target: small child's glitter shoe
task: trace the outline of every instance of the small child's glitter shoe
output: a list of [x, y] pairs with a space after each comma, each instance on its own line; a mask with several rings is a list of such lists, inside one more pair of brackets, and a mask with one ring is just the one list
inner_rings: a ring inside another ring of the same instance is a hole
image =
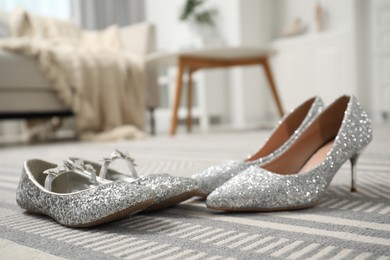
[[51, 217], [59, 223], [65, 226], [72, 227], [88, 227], [104, 223], [128, 216], [144, 209], [150, 206], [154, 203], [154, 193], [149, 188], [137, 184], [120, 181], [113, 182], [100, 179], [94, 173], [91, 168], [80, 163], [74, 164], [66, 161], [57, 166], [54, 164], [38, 159], [33, 159], [25, 161], [20, 182], [16, 192], [16, 200], [18, 205], [30, 212], [43, 214]]

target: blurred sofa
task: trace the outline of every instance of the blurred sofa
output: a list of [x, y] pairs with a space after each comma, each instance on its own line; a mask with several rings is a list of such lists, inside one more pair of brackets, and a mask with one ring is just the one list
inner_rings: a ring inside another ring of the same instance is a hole
[[[27, 118], [39, 118], [57, 116], [71, 116], [72, 112], [58, 97], [55, 89], [39, 70], [36, 65], [34, 60], [28, 57], [4, 50], [0, 48], [0, 119]], [[140, 57], [141, 59], [146, 61], [145, 57], [155, 50], [155, 33], [153, 25], [146, 23], [141, 23], [120, 28], [120, 35], [124, 50]], [[157, 105], [157, 85], [155, 80], [151, 80], [145, 86], [147, 107], [151, 113], [151, 131], [154, 132], [154, 118], [153, 113], [154, 109]], [[7, 15], [4, 13], [0, 13], [0, 37], [7, 37]], [[144, 67], [147, 72], [147, 65], [145, 61]], [[147, 78], [153, 77], [153, 75], [148, 75]]]

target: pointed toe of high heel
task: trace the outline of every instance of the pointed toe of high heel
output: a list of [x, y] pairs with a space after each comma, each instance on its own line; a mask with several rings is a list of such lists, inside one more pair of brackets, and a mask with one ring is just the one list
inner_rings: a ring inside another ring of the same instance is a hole
[[197, 181], [190, 178], [173, 176], [166, 174], [155, 174], [153, 175], [144, 176], [134, 181], [139, 185], [147, 187], [155, 192], [155, 205], [149, 208], [148, 207], [148, 211], [155, 210], [175, 205], [188, 199], [199, 194], [199, 189]]
[[[272, 208], [276, 209], [281, 207], [281, 205], [272, 203], [276, 196], [286, 196], [283, 193], [283, 189], [277, 188], [277, 177], [270, 179], [270, 173], [260, 167], [252, 166], [231, 179], [224, 184], [213, 191], [207, 198], [206, 205], [210, 208], [218, 210], [233, 211], [267, 211]], [[280, 202], [280, 199], [275, 200]]]
[[209, 194], [218, 187], [220, 186], [237, 174], [237, 172], [244, 170], [247, 166], [243, 165], [238, 161], [228, 160], [230, 161], [225, 161], [217, 165], [210, 166], [210, 167], [192, 176], [193, 179], [196, 180], [202, 193]]
[[209, 208], [226, 211], [250, 211], [261, 212], [286, 210], [302, 208], [306, 208], [315, 203], [321, 194], [314, 186], [321, 186], [323, 191], [325, 184], [321, 184], [327, 181], [312, 175], [305, 178], [296, 178], [293, 176], [286, 176], [270, 172], [257, 166], [252, 166], [246, 170], [231, 179], [208, 196], [206, 203]]
[[226, 208], [231, 208], [230, 204], [228, 203], [234, 198], [231, 198], [229, 193], [227, 193], [223, 190], [218, 190], [218, 188], [208, 195], [205, 202], [207, 207], [211, 209], [218, 210], [223, 210]]

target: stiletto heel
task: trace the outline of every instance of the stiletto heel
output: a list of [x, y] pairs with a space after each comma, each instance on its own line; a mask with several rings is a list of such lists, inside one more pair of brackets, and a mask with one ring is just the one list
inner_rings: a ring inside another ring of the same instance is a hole
[[355, 155], [350, 158], [351, 166], [351, 192], [357, 192], [356, 185], [356, 176], [357, 172], [356, 168], [357, 162], [359, 158], [361, 153], [356, 153]]

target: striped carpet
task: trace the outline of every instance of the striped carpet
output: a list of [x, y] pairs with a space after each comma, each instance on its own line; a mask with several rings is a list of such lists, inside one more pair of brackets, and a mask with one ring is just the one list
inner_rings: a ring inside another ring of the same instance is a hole
[[[72, 229], [61, 226], [47, 217], [26, 214], [15, 204], [15, 192], [23, 160], [30, 158], [43, 158], [57, 163], [68, 156], [78, 156], [86, 159], [97, 160], [116, 148], [127, 151], [137, 159], [138, 169], [143, 174], [167, 172], [177, 175], [187, 176], [207, 166], [225, 159], [239, 159], [257, 149], [267, 136], [268, 132], [229, 132], [187, 135], [183, 134], [174, 137], [160, 136], [141, 141], [110, 143], [78, 143], [70, 142], [28, 146], [4, 147], [0, 149], [0, 254], [3, 258], [20, 259], [22, 255], [26, 258], [47, 259], [116, 259], [278, 259], [390, 259], [390, 140], [388, 136], [389, 126], [375, 126], [374, 140], [362, 156], [358, 165], [358, 193], [349, 193], [350, 167], [346, 163], [337, 174], [325, 196], [317, 207], [304, 210], [270, 213], [227, 214], [208, 210], [202, 201], [193, 200], [172, 208], [152, 213], [140, 214], [119, 221], [88, 229]], [[117, 168], [126, 167], [118, 162]]]

